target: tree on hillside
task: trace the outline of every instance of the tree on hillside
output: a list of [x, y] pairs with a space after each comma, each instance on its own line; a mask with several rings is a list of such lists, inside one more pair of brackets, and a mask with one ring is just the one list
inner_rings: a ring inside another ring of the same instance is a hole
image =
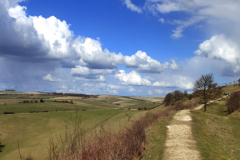
[[217, 83], [214, 83], [214, 78], [212, 73], [210, 74], [202, 75], [194, 84], [194, 90], [197, 95], [201, 98], [202, 101], [203, 99], [204, 107], [204, 113], [206, 110], [207, 102], [210, 100], [213, 95], [213, 93], [214, 93], [217, 86]]
[[240, 84], [240, 77], [238, 80], [239, 86]]
[[180, 90], [175, 90], [173, 93], [173, 94], [175, 101], [182, 100], [184, 95], [183, 94]]
[[186, 97], [188, 96], [188, 91], [186, 89], [183, 94], [185, 98]]
[[172, 93], [168, 93], [165, 97], [163, 102], [167, 105], [171, 104], [172, 102], [173, 104], [174, 98], [174, 97]]

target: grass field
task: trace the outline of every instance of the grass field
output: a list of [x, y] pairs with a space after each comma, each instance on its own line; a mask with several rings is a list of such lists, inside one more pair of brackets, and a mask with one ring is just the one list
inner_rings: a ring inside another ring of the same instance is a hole
[[[126, 98], [119, 96], [109, 96], [105, 95], [98, 98], [83, 99], [80, 97], [62, 97], [39, 95], [35, 95], [31, 96], [22, 94], [20, 95], [0, 95], [0, 124], [1, 128], [0, 132], [1, 146], [2, 152], [0, 152], [0, 160], [19, 159], [18, 142], [20, 147], [21, 154], [26, 156], [30, 154], [39, 159], [45, 159], [48, 155], [49, 140], [52, 136], [57, 143], [60, 136], [64, 137], [66, 131], [71, 132], [77, 117], [81, 117], [81, 128], [83, 129], [85, 138], [89, 139], [93, 138], [98, 131], [105, 132], [118, 132], [139, 119], [147, 112], [145, 111], [132, 110], [128, 111], [120, 110], [117, 108], [129, 108], [134, 109], [138, 106], [146, 106], [153, 105], [150, 100], [144, 102], [138, 100]], [[24, 100], [39, 99], [44, 97], [48, 99], [43, 103], [18, 103]], [[64, 100], [73, 101], [73, 104], [50, 102], [55, 100], [59, 101]], [[29, 113], [29, 111], [49, 111], [45, 113]], [[3, 114], [3, 112], [13, 112], [16, 114]], [[160, 111], [166, 109], [158, 107], [156, 110]], [[160, 104], [160, 102], [154, 105], [155, 106]], [[86, 112], [81, 110], [86, 109]], [[75, 112], [76, 109], [80, 111]], [[2, 104], [6, 103], [6, 105]]]
[[223, 101], [218, 101], [208, 106], [205, 114], [202, 110], [192, 112], [193, 118], [193, 135], [197, 143], [198, 148], [201, 153], [203, 159], [214, 159], [218, 160], [223, 159], [240, 159], [240, 124], [239, 126], [240, 118], [240, 113], [238, 112], [232, 113], [234, 114], [226, 115], [227, 106], [226, 108], [225, 104], [225, 100], [221, 100]]
[[240, 90], [240, 86], [236, 84], [235, 83], [235, 87], [234, 84], [230, 84], [232, 85], [228, 85], [225, 87], [223, 87], [222, 91], [223, 89], [223, 93], [227, 93], [231, 94], [232, 93]]

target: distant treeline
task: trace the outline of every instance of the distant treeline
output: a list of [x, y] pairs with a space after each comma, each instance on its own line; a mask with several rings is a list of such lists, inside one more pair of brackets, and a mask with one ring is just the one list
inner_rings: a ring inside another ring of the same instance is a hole
[[15, 91], [17, 90], [9, 89], [5, 89], [5, 91]]
[[74, 96], [88, 98], [92, 98], [90, 97], [94, 98], [98, 98], [98, 96], [96, 95], [88, 95], [84, 94], [70, 93], [63, 93], [51, 92], [47, 94], [53, 95], [57, 95], [70, 96]]
[[[98, 95], [88, 95], [84, 94], [70, 93], [64, 93], [50, 92], [39, 92], [41, 93], [37, 95], [41, 95], [46, 96], [52, 95], [61, 96], [74, 96], [86, 98], [98, 98]], [[3, 95], [19, 95], [15, 93], [16, 94], [11, 94], [5, 93], [7, 94], [0, 94]], [[16, 90], [6, 89], [4, 90], [7, 91], [14, 91]], [[29, 95], [33, 96], [35, 94], [20, 94], [23, 95]]]

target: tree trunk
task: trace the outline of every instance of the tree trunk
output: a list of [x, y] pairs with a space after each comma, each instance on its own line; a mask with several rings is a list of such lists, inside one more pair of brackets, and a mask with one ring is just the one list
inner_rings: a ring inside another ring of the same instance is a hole
[[204, 107], [204, 112], [206, 112], [206, 108], [207, 104], [205, 102]]

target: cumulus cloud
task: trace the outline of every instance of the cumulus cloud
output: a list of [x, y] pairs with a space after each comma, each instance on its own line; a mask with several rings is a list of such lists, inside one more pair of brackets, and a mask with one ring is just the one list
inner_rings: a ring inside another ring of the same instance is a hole
[[[65, 68], [71, 68], [71, 75], [76, 76], [84, 76], [84, 78], [99, 78], [100, 75], [111, 74], [113, 73], [113, 69], [117, 69], [119, 65], [126, 65], [126, 67], [137, 70], [144, 73], [160, 73], [169, 67], [169, 63], [167, 62], [161, 64], [159, 61], [153, 59], [144, 52], [140, 51], [131, 56], [124, 56], [120, 53], [109, 52], [107, 49], [103, 49], [99, 39], [95, 40], [87, 37], [75, 36], [73, 32], [70, 29], [70, 25], [64, 20], [61, 21], [54, 16], [47, 18], [40, 16], [26, 16], [26, 7], [18, 4], [19, 1], [13, 1], [3, 0], [0, 6], [1, 23], [5, 25], [0, 25], [0, 56], [6, 59], [22, 62], [47, 62], [52, 63], [52, 61], [56, 62], [54, 67], [56, 68], [60, 65]], [[126, 1], [126, 4], [130, 4], [131, 1]]]
[[74, 76], [83, 77], [87, 78], [88, 79], [96, 79], [100, 77], [100, 75], [111, 74], [112, 74], [116, 71], [113, 69], [90, 69], [86, 67], [80, 66], [76, 66], [76, 68], [72, 68], [71, 71], [71, 73], [70, 74]]
[[142, 9], [138, 7], [131, 2], [131, 0], [125, 0], [124, 4], [125, 3], [127, 7], [128, 8], [133, 11], [135, 11], [139, 13], [142, 13]]
[[42, 77], [43, 80], [47, 81], [51, 81], [55, 82], [58, 81], [62, 81], [62, 80], [55, 77], [50, 74], [47, 75]]
[[179, 67], [174, 60], [171, 60], [172, 62], [171, 66], [170, 64], [170, 69], [174, 70], [178, 70], [179, 68]]
[[119, 72], [115, 74], [115, 78], [119, 79], [119, 81], [120, 81], [122, 85], [141, 85], [150, 86], [151, 84], [151, 82], [150, 81], [146, 79], [141, 77], [137, 72], [133, 70], [133, 71], [127, 74], [126, 74], [124, 70], [119, 70]]
[[[0, 5], [0, 72], [2, 76], [1, 81], [1, 86], [15, 86], [17, 89], [23, 87], [39, 90], [39, 88], [44, 88], [49, 91], [58, 89], [60, 91], [75, 91], [79, 92], [84, 91], [89, 92], [93, 91], [79, 89], [75, 87], [62, 88], [57, 86], [64, 86], [68, 83], [73, 86], [78, 85], [87, 88], [85, 85], [93, 83], [100, 84], [105, 84], [107, 75], [115, 74], [120, 64], [135, 71], [133, 71], [127, 74], [122, 70], [114, 76], [120, 81], [120, 84], [126, 85], [151, 86], [151, 82], [146, 78], [142, 78], [138, 73], [160, 73], [169, 68], [174, 68], [174, 64], [170, 64], [167, 62], [162, 63], [152, 58], [143, 51], [139, 51], [134, 54], [129, 56], [125, 56], [120, 53], [111, 52], [103, 48], [99, 38], [95, 39], [87, 37], [76, 36], [70, 29], [70, 25], [65, 20], [61, 20], [54, 16], [49, 17], [37, 16], [31, 16], [26, 14], [27, 7], [19, 5], [20, 0], [1, 0]], [[132, 4], [130, 0], [126, 0], [125, 4], [132, 9], [140, 13], [143, 11], [138, 7]], [[118, 91], [122, 89], [115, 84], [106, 88]], [[45, 81], [52, 81], [51, 86]], [[57, 71], [60, 67], [62, 71]], [[38, 86], [34, 83], [38, 82]], [[27, 83], [29, 85], [23, 85]]]
[[199, 50], [196, 50], [194, 53], [199, 56], [203, 56], [209, 58], [210, 60], [214, 59], [226, 61], [231, 66], [232, 66], [234, 72], [238, 72], [240, 69], [240, 52], [239, 48], [237, 44], [233, 42], [224, 35], [214, 35], [216, 36], [212, 36], [210, 39], [203, 42], [199, 45]]
[[142, 51], [138, 51], [137, 53], [131, 56], [126, 56], [124, 57], [124, 61], [126, 65], [126, 67], [133, 69], [135, 69], [143, 73], [160, 73], [169, 67], [169, 63], [167, 62], [166, 62], [162, 64], [158, 61], [153, 59], [144, 52]]

